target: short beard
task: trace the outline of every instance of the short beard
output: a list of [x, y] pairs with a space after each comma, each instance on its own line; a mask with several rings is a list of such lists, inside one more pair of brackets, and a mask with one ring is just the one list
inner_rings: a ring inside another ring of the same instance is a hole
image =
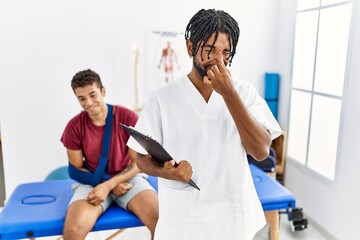
[[[201, 67], [201, 66], [195, 58], [194, 56], [193, 59], [193, 65], [196, 70], [202, 78], [203, 79], [206, 75], [207, 77], [207, 71], [215, 64], [213, 63], [208, 63], [203, 66], [205, 67]], [[224, 62], [224, 65], [226, 66], [229, 64]]]
[[193, 65], [194, 67], [198, 73], [202, 78], [203, 79], [206, 75], [207, 77], [207, 71], [204, 71], [206, 70], [202, 68], [195, 58], [194, 56], [193, 58]]

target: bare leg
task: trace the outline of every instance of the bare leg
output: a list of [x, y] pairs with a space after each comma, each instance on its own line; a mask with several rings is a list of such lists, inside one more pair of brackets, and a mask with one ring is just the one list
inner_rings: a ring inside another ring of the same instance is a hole
[[85, 239], [86, 235], [90, 232], [99, 216], [102, 214], [103, 210], [101, 205], [96, 206], [92, 205], [86, 200], [79, 200], [72, 203], [68, 208], [65, 220], [63, 235], [64, 240], [81, 240]]
[[279, 240], [279, 211], [277, 210], [273, 210], [271, 211], [265, 211], [265, 216], [270, 228], [270, 239], [273, 240]]
[[134, 198], [130, 200], [127, 207], [129, 211], [133, 212], [136, 216], [137, 215], [144, 224], [144, 225], [148, 227], [151, 233], [152, 239], [154, 238], [154, 234], [156, 225], [158, 218], [158, 211], [159, 213], [158, 204], [158, 197], [156, 192], [152, 190], [146, 190], [137, 194]]

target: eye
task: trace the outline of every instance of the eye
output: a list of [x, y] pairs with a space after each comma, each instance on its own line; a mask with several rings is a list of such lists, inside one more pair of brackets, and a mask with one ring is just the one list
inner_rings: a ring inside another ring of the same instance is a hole
[[214, 52], [214, 50], [210, 48], [206, 48], [205, 51], [205, 52], [209, 53]]
[[230, 57], [231, 52], [228, 50], [224, 50], [223, 53], [224, 56], [229, 57]]

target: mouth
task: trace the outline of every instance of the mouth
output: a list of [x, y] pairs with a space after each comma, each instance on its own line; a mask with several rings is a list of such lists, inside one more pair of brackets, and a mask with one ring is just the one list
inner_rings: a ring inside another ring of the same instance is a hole
[[215, 61], [211, 61], [213, 62], [206, 63], [204, 66], [204, 70], [207, 72], [214, 64], [215, 66]]
[[88, 107], [87, 106], [86, 111], [91, 111], [95, 109], [95, 107], [96, 106], [92, 105]]

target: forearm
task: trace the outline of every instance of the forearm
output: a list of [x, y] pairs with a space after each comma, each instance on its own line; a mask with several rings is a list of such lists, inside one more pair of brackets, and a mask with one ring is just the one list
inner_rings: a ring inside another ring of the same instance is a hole
[[165, 169], [163, 165], [160, 164], [154, 159], [149, 155], [143, 155], [138, 153], [136, 159], [137, 164], [140, 170], [145, 173], [152, 176], [156, 176], [172, 180], [178, 180], [177, 175], [173, 173], [175, 172], [167, 171], [170, 169]]
[[118, 174], [114, 176], [108, 180], [103, 183], [111, 190], [118, 186], [120, 184], [126, 182], [140, 172], [140, 171], [136, 164], [132, 164], [128, 166], [128, 167]]
[[143, 155], [138, 153], [136, 157], [136, 162], [139, 169], [143, 172], [149, 175], [154, 176], [160, 176], [158, 175], [162, 173], [163, 166], [161, 165], [154, 159], [149, 155]]
[[237, 92], [234, 89], [234, 92], [225, 96], [224, 100], [231, 115], [234, 121], [238, 131], [241, 137], [242, 143], [244, 146], [246, 151], [257, 160], [263, 160], [268, 156], [271, 143], [271, 137], [268, 131], [254, 120], [245, 107]]

